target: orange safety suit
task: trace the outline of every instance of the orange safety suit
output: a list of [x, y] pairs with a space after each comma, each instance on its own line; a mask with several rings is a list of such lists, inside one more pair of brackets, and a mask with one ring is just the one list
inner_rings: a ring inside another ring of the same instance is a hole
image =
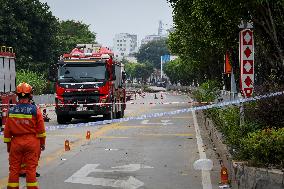
[[[21, 165], [20, 175], [21, 174], [25, 174], [26, 176], [27, 170], [26, 165], [25, 161], [26, 163], [25, 159], [21, 160], [23, 161]], [[40, 148], [39, 151], [39, 155], [38, 153], [39, 157], [38, 155], [38, 162], [40, 160], [41, 150]]]
[[7, 189], [19, 189], [19, 174], [23, 160], [25, 161], [26, 165], [26, 181], [27, 189], [38, 189], [38, 185], [36, 177], [36, 169], [38, 164], [39, 152], [40, 147], [45, 145], [45, 140], [46, 136], [43, 118], [40, 109], [34, 105], [30, 104], [28, 100], [9, 109], [9, 113], [4, 131], [4, 141], [7, 145], [9, 154], [9, 178], [8, 182]]

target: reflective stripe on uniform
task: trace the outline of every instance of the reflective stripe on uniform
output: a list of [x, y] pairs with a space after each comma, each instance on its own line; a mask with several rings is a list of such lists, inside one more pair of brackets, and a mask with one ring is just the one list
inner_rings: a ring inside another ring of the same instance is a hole
[[8, 183], [7, 187], [8, 186], [9, 187], [19, 187], [19, 183]]
[[32, 115], [22, 114], [9, 114], [9, 118], [27, 118], [31, 119], [32, 117]]
[[32, 183], [27, 183], [26, 186], [29, 187], [38, 186], [38, 183], [36, 182]]
[[11, 142], [11, 138], [4, 138], [3, 141], [4, 139], [4, 143], [8, 143]]
[[36, 135], [38, 136], [36, 137], [43, 138], [41, 137], [46, 137], [46, 132], [45, 132], [41, 134]]

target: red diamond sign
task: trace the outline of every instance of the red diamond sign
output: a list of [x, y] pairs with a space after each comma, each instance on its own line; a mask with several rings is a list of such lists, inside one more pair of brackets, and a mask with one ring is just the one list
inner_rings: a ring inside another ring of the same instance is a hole
[[249, 29], [245, 29], [240, 32], [240, 48], [239, 48], [241, 75], [240, 80], [241, 78], [240, 86], [241, 84], [242, 93], [244, 97], [251, 97], [253, 93], [254, 73], [254, 43], [253, 32]]
[[249, 47], [247, 47], [244, 52], [244, 54], [245, 54], [247, 58], [249, 58], [252, 52]]
[[252, 84], [252, 81], [248, 75], [247, 77], [244, 82], [245, 82], [248, 87]]

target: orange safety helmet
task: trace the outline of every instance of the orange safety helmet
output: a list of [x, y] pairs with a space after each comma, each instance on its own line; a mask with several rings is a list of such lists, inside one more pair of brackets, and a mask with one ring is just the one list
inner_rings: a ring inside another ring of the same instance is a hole
[[16, 89], [16, 94], [17, 92], [18, 96], [26, 97], [31, 95], [32, 91], [32, 87], [28, 84], [24, 82], [23, 82], [19, 84]]

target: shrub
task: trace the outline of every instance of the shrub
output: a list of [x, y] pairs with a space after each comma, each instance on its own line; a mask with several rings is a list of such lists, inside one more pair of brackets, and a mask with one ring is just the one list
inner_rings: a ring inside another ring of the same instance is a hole
[[47, 81], [44, 75], [42, 74], [37, 73], [32, 71], [26, 70], [21, 70], [17, 71], [17, 85], [22, 82], [25, 82], [29, 84], [33, 87], [33, 93], [36, 95], [42, 94], [46, 88], [47, 86]]
[[216, 108], [212, 109], [206, 110], [206, 115], [212, 120], [214, 124], [217, 128], [223, 135], [225, 140], [225, 143], [230, 147], [232, 155], [236, 157], [238, 157], [242, 147], [241, 146], [241, 139], [245, 137], [247, 137], [250, 132], [254, 132], [263, 127], [260, 126], [260, 125], [255, 122], [245, 122], [242, 126], [240, 123], [240, 114], [239, 107], [235, 106], [232, 106], [221, 109]]
[[211, 80], [206, 81], [208, 82], [203, 83], [199, 86], [197, 90], [193, 91], [193, 97], [199, 102], [210, 102], [215, 101], [219, 94], [220, 85], [217, 81]]
[[249, 160], [254, 164], [256, 165], [263, 164], [267, 166], [272, 165], [279, 165], [283, 168], [284, 158], [284, 128], [281, 128], [277, 130], [275, 129], [265, 129], [250, 133], [247, 138], [243, 138], [241, 141], [242, 147], [240, 154], [243, 159]]

